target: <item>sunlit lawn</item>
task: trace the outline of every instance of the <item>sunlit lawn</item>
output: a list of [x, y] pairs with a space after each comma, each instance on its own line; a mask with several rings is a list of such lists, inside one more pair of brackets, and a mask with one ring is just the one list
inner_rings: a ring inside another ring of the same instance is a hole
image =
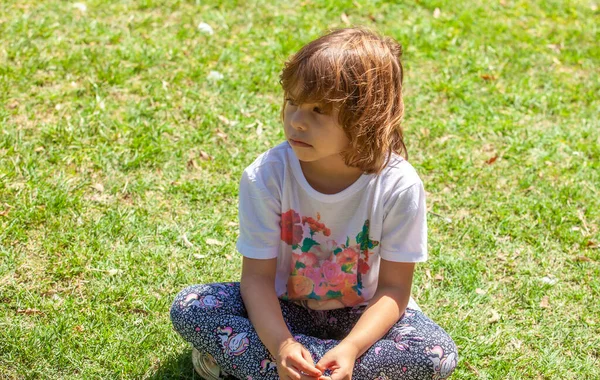
[[[413, 294], [426, 313], [455, 337], [461, 358], [454, 379], [600, 379], [600, 97], [600, 14], [598, 1], [397, 2], [371, 1], [103, 1], [85, 2], [11, 0], [0, 3], [0, 378], [194, 378], [188, 345], [171, 329], [168, 310], [176, 293], [189, 284], [239, 279], [241, 259], [234, 249], [237, 233], [237, 187], [242, 170], [261, 152], [283, 140], [278, 114], [282, 95], [277, 79], [285, 58], [328, 29], [352, 24], [369, 26], [397, 39], [404, 46], [406, 112], [405, 125], [410, 160], [422, 177], [428, 192], [430, 261], [418, 267]], [[214, 35], [197, 28], [202, 21], [212, 27]]]

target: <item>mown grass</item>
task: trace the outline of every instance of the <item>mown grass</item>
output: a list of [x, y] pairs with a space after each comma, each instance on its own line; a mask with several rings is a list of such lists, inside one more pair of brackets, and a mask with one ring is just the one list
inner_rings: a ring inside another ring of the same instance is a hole
[[[344, 13], [351, 24], [369, 26], [400, 41], [404, 47], [407, 143], [412, 164], [419, 170], [429, 194], [430, 260], [419, 267], [413, 293], [424, 310], [456, 339], [461, 358], [454, 378], [515, 379], [600, 379], [600, 231], [600, 99], [599, 3], [591, 1], [502, 1], [489, 3], [425, 1], [400, 3], [380, 1], [86, 1], [84, 10], [68, 1], [4, 1], [0, 6], [0, 372], [6, 378], [194, 378], [187, 345], [172, 331], [167, 311], [175, 294], [188, 284], [239, 279], [241, 259], [234, 248], [237, 231], [237, 184], [242, 170], [260, 153], [283, 139], [278, 116], [282, 97], [277, 78], [284, 58], [328, 29], [345, 26]], [[200, 21], [213, 26], [213, 36], [198, 29]], [[210, 71], [222, 73], [223, 79], [211, 79]]]

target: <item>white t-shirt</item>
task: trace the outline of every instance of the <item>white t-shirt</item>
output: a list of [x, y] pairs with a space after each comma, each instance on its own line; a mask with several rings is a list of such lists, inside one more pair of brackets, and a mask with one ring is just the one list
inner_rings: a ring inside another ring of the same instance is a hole
[[323, 310], [367, 304], [374, 294], [377, 287], [380, 259], [399, 262], [424, 262], [427, 258], [427, 235], [425, 194], [422, 182], [414, 169], [406, 160], [395, 154], [380, 175], [364, 174], [349, 187], [336, 194], [323, 194], [312, 188], [304, 176], [299, 161], [287, 141], [262, 154], [243, 172], [239, 192], [239, 221], [240, 231], [236, 247], [241, 254], [249, 258], [260, 259], [277, 258], [276, 293], [279, 298], [299, 302], [312, 309]]

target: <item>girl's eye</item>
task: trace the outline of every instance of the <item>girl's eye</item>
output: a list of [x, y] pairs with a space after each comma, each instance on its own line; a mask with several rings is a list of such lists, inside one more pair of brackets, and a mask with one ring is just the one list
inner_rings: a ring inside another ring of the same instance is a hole
[[285, 100], [287, 101], [289, 105], [293, 106], [297, 106], [296, 105], [293, 101], [292, 99], [288, 98]]
[[322, 108], [316, 107], [315, 108], [314, 106], [313, 111], [319, 114], [321, 114], [324, 112], [320, 109]]

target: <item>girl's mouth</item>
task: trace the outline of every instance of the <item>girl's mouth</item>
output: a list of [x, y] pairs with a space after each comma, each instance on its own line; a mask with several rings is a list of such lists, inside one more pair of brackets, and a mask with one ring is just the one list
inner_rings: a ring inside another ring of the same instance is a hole
[[303, 147], [312, 147], [312, 145], [305, 143], [304, 142], [291, 139], [289, 139], [290, 144], [294, 145], [292, 146]]

